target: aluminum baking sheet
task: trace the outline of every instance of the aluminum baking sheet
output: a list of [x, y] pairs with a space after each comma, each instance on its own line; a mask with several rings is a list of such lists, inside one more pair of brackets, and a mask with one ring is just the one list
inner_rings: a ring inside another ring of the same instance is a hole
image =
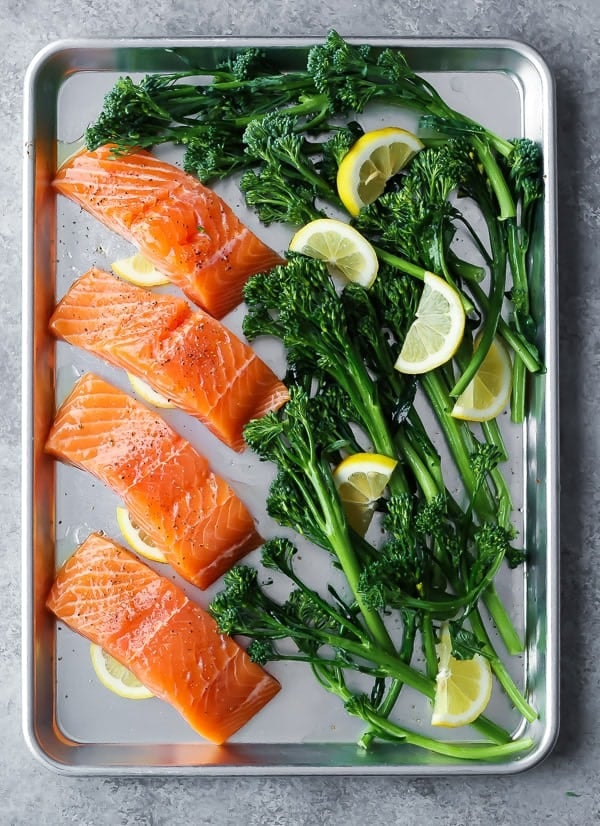
[[[103, 97], [120, 75], [179, 69], [181, 52], [204, 65], [214, 65], [236, 49], [255, 44], [267, 48], [284, 68], [300, 64], [313, 40], [291, 39], [143, 39], [62, 41], [48, 46], [32, 61], [25, 83], [23, 382], [23, 720], [25, 737], [33, 752], [48, 766], [60, 772], [82, 774], [392, 774], [511, 773], [536, 765], [551, 750], [558, 730], [558, 508], [555, 131], [553, 82], [547, 67], [534, 49], [511, 40], [369, 39], [372, 45], [403, 49], [412, 67], [426, 76], [452, 105], [508, 138], [523, 134], [542, 143], [545, 161], [544, 267], [532, 289], [547, 372], [533, 381], [530, 411], [525, 426], [508, 430], [512, 492], [529, 555], [527, 568], [503, 573], [498, 587], [526, 641], [525, 655], [510, 662], [514, 678], [540, 713], [534, 725], [522, 725], [501, 695], [495, 693], [488, 714], [515, 733], [527, 732], [536, 743], [530, 754], [501, 763], [455, 762], [410, 748], [382, 745], [367, 755], [354, 746], [362, 725], [345, 713], [337, 699], [326, 694], [303, 665], [275, 664], [269, 669], [282, 681], [282, 692], [224, 747], [214, 747], [195, 735], [174, 710], [157, 699], [133, 702], [115, 697], [99, 685], [92, 672], [86, 641], [55, 621], [43, 605], [57, 567], [92, 530], [102, 530], [120, 540], [115, 517], [116, 498], [84, 472], [52, 462], [42, 449], [56, 407], [82, 372], [91, 369], [126, 388], [121, 372], [48, 336], [47, 322], [55, 303], [73, 279], [94, 264], [108, 268], [115, 258], [132, 253], [129, 246], [65, 199], [54, 197], [50, 184], [64, 145], [77, 140], [101, 108]], [[171, 410], [166, 415], [209, 459], [253, 510], [264, 537], [281, 533], [264, 512], [264, 499], [271, 472], [247, 452], [237, 456], [217, 442], [199, 423]], [[245, 209], [235, 184], [220, 185], [219, 192], [255, 231], [282, 252], [290, 238], [283, 229], [264, 229]], [[401, 697], [402, 717], [415, 728], [427, 732], [427, 708], [424, 700], [405, 691]], [[387, 122], [413, 129], [416, 121], [407, 113], [376, 112], [363, 120], [367, 129]], [[307, 575], [316, 583], [330, 570], [328, 560], [315, 549], [303, 556]], [[270, 342], [259, 342], [260, 354], [281, 373], [282, 353]], [[219, 585], [203, 593], [183, 585], [204, 606]], [[237, 309], [224, 322], [239, 333], [242, 313]]]

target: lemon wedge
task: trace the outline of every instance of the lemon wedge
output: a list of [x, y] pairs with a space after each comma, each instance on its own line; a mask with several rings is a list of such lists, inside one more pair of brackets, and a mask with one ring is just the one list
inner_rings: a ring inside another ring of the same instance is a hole
[[118, 506], [116, 510], [117, 520], [118, 525], [123, 537], [131, 548], [140, 555], [151, 561], [162, 563], [166, 563], [167, 560], [164, 554], [145, 534], [131, 519], [129, 512], [125, 507]]
[[380, 454], [372, 453], [356, 453], [345, 458], [335, 469], [333, 475], [334, 481], [350, 526], [361, 535], [365, 534], [372, 519], [376, 502], [382, 495], [388, 483], [397, 464], [396, 460]]
[[343, 158], [339, 166], [337, 176], [337, 188], [340, 199], [350, 214], [355, 217], [364, 206], [374, 202], [383, 192], [388, 180], [398, 173], [424, 145], [413, 133], [398, 127], [387, 127], [377, 130], [369, 131], [359, 138]]
[[139, 253], [135, 253], [134, 255], [114, 261], [111, 266], [114, 273], [125, 280], [138, 286], [145, 287], [161, 286], [170, 283], [169, 279], [162, 273], [149, 261]]
[[510, 399], [512, 384], [512, 366], [509, 352], [499, 338], [495, 338], [492, 343], [483, 361], [471, 381], [457, 400], [451, 412], [452, 416], [459, 419], [479, 422], [488, 421], [498, 416], [506, 407]]
[[490, 700], [492, 689], [492, 673], [488, 660], [480, 654], [475, 654], [472, 659], [458, 660], [452, 656], [450, 634], [447, 626], [443, 626], [440, 641], [436, 648], [438, 656], [438, 669], [432, 717], [431, 722], [433, 726], [457, 727], [471, 723], [484, 712]]
[[423, 374], [445, 363], [455, 354], [462, 340], [465, 324], [465, 312], [458, 292], [443, 279], [431, 273], [426, 273], [424, 279], [424, 287], [416, 312], [416, 317], [409, 329], [395, 365], [397, 371], [408, 374]]
[[289, 246], [290, 250], [325, 262], [330, 273], [367, 288], [374, 283], [378, 270], [378, 258], [372, 245], [355, 229], [345, 222], [335, 219], [324, 218], [310, 222], [301, 228], [293, 237]]
[[153, 406], [166, 409], [171, 409], [176, 406], [167, 398], [153, 389], [148, 383], [127, 371], [127, 377], [132, 388], [138, 396]]
[[129, 670], [109, 654], [98, 644], [90, 643], [90, 654], [93, 668], [95, 673], [102, 685], [114, 693], [127, 699], [148, 699], [154, 696]]

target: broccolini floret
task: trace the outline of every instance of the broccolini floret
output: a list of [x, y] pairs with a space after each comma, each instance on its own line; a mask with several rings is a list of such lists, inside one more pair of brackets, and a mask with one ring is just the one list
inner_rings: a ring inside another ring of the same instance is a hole
[[368, 372], [348, 323], [344, 309], [325, 263], [294, 254], [286, 264], [276, 267], [267, 275], [253, 276], [245, 286], [244, 296], [249, 309], [243, 323], [244, 334], [251, 340], [260, 335], [277, 335], [288, 349], [288, 359], [292, 364], [297, 358], [303, 363], [311, 363], [343, 389], [353, 409], [352, 421], [363, 428], [377, 452], [390, 456], [396, 455], [393, 440], [379, 401], [377, 385]]

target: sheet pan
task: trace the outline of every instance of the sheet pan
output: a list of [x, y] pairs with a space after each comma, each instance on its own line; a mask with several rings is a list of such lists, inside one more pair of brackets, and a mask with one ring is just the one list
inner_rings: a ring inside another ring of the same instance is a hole
[[[130, 702], [111, 695], [94, 680], [86, 642], [56, 622], [43, 605], [56, 568], [92, 530], [104, 530], [119, 541], [114, 496], [80, 471], [54, 463], [42, 451], [55, 408], [81, 373], [89, 369], [128, 389], [122, 373], [51, 338], [46, 326], [55, 302], [75, 277], [94, 264], [108, 268], [111, 261], [132, 251], [129, 246], [51, 191], [50, 184], [63, 147], [79, 138], [101, 107], [103, 97], [119, 75], [178, 69], [180, 54], [193, 55], [202, 65], [214, 65], [233, 50], [255, 44], [267, 48], [283, 67], [298, 65], [313, 41], [299, 38], [65, 40], [48, 46], [31, 62], [25, 85], [23, 313], [23, 728], [31, 751], [53, 770], [74, 774], [395, 774], [512, 773], [536, 765], [551, 750], [558, 730], [558, 414], [557, 305], [554, 89], [552, 78], [541, 56], [528, 45], [506, 40], [438, 39], [364, 39], [360, 42], [403, 49], [412, 67], [430, 79], [452, 105], [508, 138], [523, 134], [541, 142], [544, 152], [546, 191], [543, 240], [543, 270], [533, 288], [534, 309], [541, 322], [539, 336], [547, 371], [533, 381], [530, 410], [524, 427], [508, 429], [511, 486], [530, 559], [524, 570], [502, 575], [498, 587], [526, 641], [526, 654], [510, 663], [516, 680], [539, 711], [539, 720], [525, 728], [536, 744], [530, 754], [501, 763], [456, 762], [408, 748], [383, 745], [367, 755], [355, 747], [361, 724], [346, 715], [337, 700], [324, 693], [307, 669], [277, 664], [271, 668], [284, 685], [278, 697], [224, 747], [214, 747], [198, 738], [170, 707], [158, 700]], [[233, 455], [197, 423], [176, 412], [167, 413], [172, 423], [202, 451], [251, 507], [265, 536], [280, 534], [264, 512], [264, 497], [270, 474], [248, 454]], [[244, 208], [239, 192], [231, 183], [218, 190], [258, 234], [283, 252], [290, 237], [282, 230], [265, 229]], [[427, 708], [407, 691], [401, 699], [405, 719], [417, 727], [426, 727]], [[502, 697], [493, 697], [490, 716], [514, 731], [520, 724]], [[269, 343], [258, 343], [260, 354], [280, 372], [283, 355]], [[413, 116], [398, 112], [393, 124], [413, 128]], [[242, 315], [238, 309], [224, 321], [239, 333]], [[218, 587], [202, 594], [184, 586], [204, 606]], [[366, 127], [390, 121], [389, 114], [376, 113]], [[316, 580], [328, 562], [312, 562]]]

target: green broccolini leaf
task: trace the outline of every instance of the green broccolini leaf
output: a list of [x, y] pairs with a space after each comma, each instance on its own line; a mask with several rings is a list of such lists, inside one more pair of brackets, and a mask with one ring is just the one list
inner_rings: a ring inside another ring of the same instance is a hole
[[484, 645], [473, 633], [464, 628], [462, 621], [455, 621], [451, 620], [448, 624], [452, 646], [451, 655], [457, 659], [462, 660], [472, 659], [475, 654], [485, 654]]
[[292, 188], [286, 180], [281, 164], [273, 162], [267, 165], [260, 166], [257, 170], [249, 170], [244, 173], [240, 181], [240, 189], [244, 194], [247, 205], [256, 211], [262, 223], [266, 226], [276, 223], [282, 223], [294, 226], [301, 226], [319, 217], [324, 217], [324, 212], [315, 206], [316, 193], [314, 188], [299, 182]]
[[428, 563], [428, 553], [415, 528], [415, 499], [410, 493], [391, 495], [387, 501], [383, 522], [386, 538], [375, 559], [364, 566], [360, 579], [360, 587], [362, 596], [372, 607], [382, 610], [387, 606], [402, 607], [405, 602], [405, 596], [419, 597], [422, 584], [427, 577]]
[[342, 127], [334, 127], [332, 135], [321, 146], [322, 159], [317, 165], [318, 171], [332, 186], [336, 185], [337, 172], [341, 161], [353, 145], [364, 133], [362, 126], [356, 121], [351, 121]]
[[261, 552], [261, 561], [264, 567], [268, 569], [280, 571], [289, 577], [293, 574], [293, 558], [297, 552], [297, 548], [289, 539], [280, 537], [269, 540], [263, 544]]
[[403, 342], [407, 332], [414, 319], [416, 310], [421, 296], [422, 286], [417, 279], [399, 272], [390, 266], [385, 264], [380, 266], [377, 278], [371, 288], [369, 295], [377, 314], [381, 327], [392, 335], [397, 343]]
[[297, 618], [299, 623], [311, 628], [317, 628], [321, 630], [325, 630], [335, 633], [337, 629], [332, 623], [332, 616], [325, 610], [320, 601], [315, 599], [313, 593], [306, 589], [301, 589], [297, 588], [291, 592], [286, 603], [289, 611], [293, 612]]

